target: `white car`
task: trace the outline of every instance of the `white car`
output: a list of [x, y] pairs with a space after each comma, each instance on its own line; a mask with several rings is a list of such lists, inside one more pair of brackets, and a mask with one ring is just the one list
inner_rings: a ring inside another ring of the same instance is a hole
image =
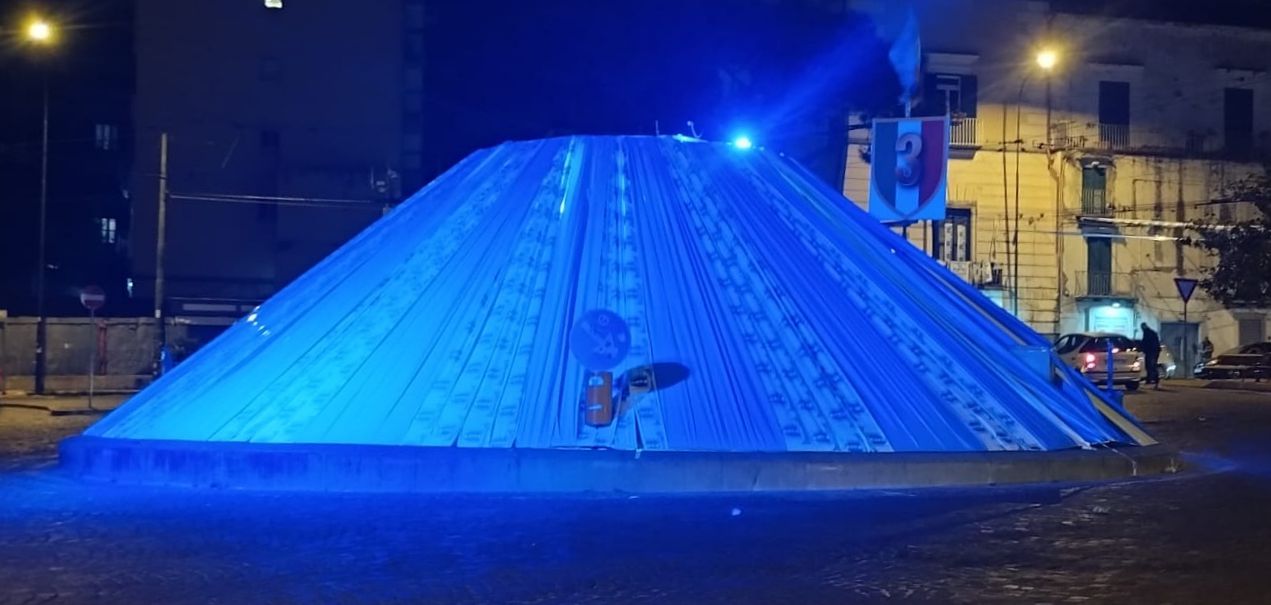
[[1101, 333], [1076, 333], [1063, 335], [1056, 340], [1053, 346], [1055, 353], [1068, 365], [1085, 375], [1097, 385], [1104, 386], [1107, 381], [1109, 344], [1112, 352], [1112, 381], [1114, 385], [1123, 386], [1129, 391], [1138, 390], [1143, 377], [1143, 361], [1135, 342], [1123, 334]]

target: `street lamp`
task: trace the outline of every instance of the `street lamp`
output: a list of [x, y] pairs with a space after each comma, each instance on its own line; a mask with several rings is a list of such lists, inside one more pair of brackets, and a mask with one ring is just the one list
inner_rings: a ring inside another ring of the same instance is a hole
[[[1015, 146], [1015, 175], [1014, 212], [1008, 211], [1004, 227], [1007, 234], [1007, 264], [1010, 272], [1012, 311], [1015, 315], [1019, 316], [1019, 224], [1021, 219], [1020, 210], [1020, 156], [1023, 144], [1022, 133], [1022, 108], [1023, 94], [1032, 73], [1026, 72], [1020, 83], [1016, 101]], [[1046, 114], [1044, 151], [1049, 155], [1051, 148], [1051, 74], [1059, 62], [1060, 57], [1056, 49], [1045, 47], [1036, 52], [1035, 63], [1045, 81], [1046, 91]], [[1003, 103], [1003, 183], [1006, 188], [1007, 110], [1006, 103]], [[1003, 198], [1008, 197], [1005, 190]], [[1007, 204], [1004, 199], [1004, 211]], [[1013, 213], [1014, 225], [1011, 222]]]
[[[39, 236], [37, 278], [37, 311], [38, 315], [35, 378], [35, 392], [43, 395], [45, 384], [47, 344], [47, 316], [45, 307], [46, 273], [46, 233], [49, 112], [47, 66], [42, 76], [42, 134], [39, 215]], [[26, 38], [35, 45], [48, 46], [53, 42], [54, 28], [49, 22], [38, 18], [31, 21], [26, 28]]]
[[1039, 67], [1046, 71], [1050, 71], [1057, 65], [1059, 57], [1056, 51], [1052, 49], [1041, 49], [1036, 56], [1036, 62]]
[[27, 30], [27, 36], [30, 40], [43, 43], [49, 41], [52, 36], [52, 28], [48, 22], [41, 20], [35, 20], [28, 25]]

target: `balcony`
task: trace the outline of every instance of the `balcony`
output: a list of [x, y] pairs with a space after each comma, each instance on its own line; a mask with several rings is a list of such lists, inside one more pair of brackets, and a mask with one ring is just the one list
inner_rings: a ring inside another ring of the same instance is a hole
[[985, 261], [938, 261], [966, 282], [977, 287], [986, 287], [1001, 286], [1003, 282], [1003, 269]]
[[951, 120], [950, 135], [950, 145], [956, 147], [975, 147], [979, 146], [978, 135], [978, 125], [977, 118], [973, 117], [955, 117]]
[[1082, 203], [1081, 216], [1094, 217], [1108, 217], [1112, 215], [1112, 210], [1107, 201], [1106, 189], [1102, 188], [1082, 188]]
[[1078, 299], [1103, 298], [1109, 298], [1126, 299], [1133, 298], [1134, 291], [1132, 274], [1120, 272], [1076, 272], [1075, 279], [1070, 288], [1070, 292]]
[[1098, 126], [1098, 132], [1099, 144], [1102, 149], [1109, 150], [1118, 150], [1129, 149], [1131, 140], [1130, 133], [1130, 126], [1127, 124], [1112, 124], [1100, 123]]
[[1157, 128], [1139, 125], [1070, 121], [1052, 124], [1051, 140], [1055, 148], [1107, 153], [1120, 153], [1130, 155], [1157, 155], [1171, 157], [1198, 157], [1220, 159], [1247, 160], [1265, 157], [1270, 150], [1264, 141], [1255, 139], [1251, 134], [1229, 135], [1219, 132], [1180, 128]]

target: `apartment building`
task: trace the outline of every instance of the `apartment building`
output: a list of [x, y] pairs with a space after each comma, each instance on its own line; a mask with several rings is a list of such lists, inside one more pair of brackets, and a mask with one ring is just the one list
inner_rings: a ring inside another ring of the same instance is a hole
[[[1187, 224], [1204, 220], [1230, 224], [1257, 211], [1243, 203], [1221, 201], [1229, 185], [1261, 169], [1271, 138], [1271, 29], [1167, 20], [1151, 13], [1117, 18], [1067, 8], [1064, 2], [1029, 1], [921, 0], [916, 3], [924, 52], [924, 96], [917, 115], [950, 115], [952, 145], [948, 179], [949, 209], [946, 220], [909, 226], [909, 238], [1044, 335], [1078, 331], [1113, 331], [1137, 337], [1140, 321], [1159, 327], [1164, 342], [1180, 353], [1180, 366], [1190, 367], [1197, 342], [1208, 337], [1218, 351], [1267, 338], [1267, 310], [1225, 308], [1198, 289], [1185, 314], [1174, 277], [1201, 277], [1215, 259], [1186, 243]], [[869, 153], [868, 130], [857, 130], [850, 139], [844, 193], [863, 207], [868, 203]], [[874, 15], [885, 33], [897, 31], [906, 14], [887, 2], [855, 2], [856, 8]]]
[[[128, 235], [137, 299], [152, 305], [155, 275], [161, 133], [167, 133], [166, 304], [174, 315], [215, 308], [231, 319], [278, 290], [383, 214], [383, 208], [421, 186], [424, 28], [426, 19], [422, 0], [351, 3], [332, 0], [183, 1], [137, 0], [135, 14], [136, 91], [133, 106], [132, 219]], [[286, 205], [251, 202], [265, 197], [316, 201]]]

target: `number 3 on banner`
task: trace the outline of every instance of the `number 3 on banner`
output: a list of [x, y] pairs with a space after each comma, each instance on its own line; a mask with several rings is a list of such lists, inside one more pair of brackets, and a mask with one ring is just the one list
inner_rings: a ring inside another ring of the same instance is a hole
[[898, 158], [896, 168], [896, 176], [899, 186], [910, 187], [917, 186], [921, 178], [921, 166], [919, 158], [923, 148], [922, 136], [918, 133], [909, 132], [902, 134], [898, 137], [896, 146]]

